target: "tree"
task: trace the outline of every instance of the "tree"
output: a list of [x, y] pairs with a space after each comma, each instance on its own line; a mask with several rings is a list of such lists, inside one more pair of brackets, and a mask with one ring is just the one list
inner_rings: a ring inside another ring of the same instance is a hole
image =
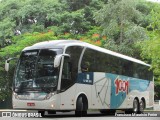
[[155, 80], [160, 80], [160, 54], [158, 53], [160, 50], [160, 46], [159, 48], [160, 42], [160, 20], [159, 22], [160, 16], [160, 5], [156, 3], [149, 3], [148, 5], [152, 8], [149, 15], [150, 17], [150, 23], [147, 27], [148, 33], [147, 31], [148, 37], [150, 39], [146, 40], [148, 41], [140, 42], [139, 46], [140, 45], [142, 50], [142, 54], [141, 54], [144, 60], [149, 61], [149, 62], [152, 66], [153, 72], [154, 70]]
[[68, 32], [74, 34], [83, 34], [91, 29], [91, 26], [95, 26], [96, 24], [94, 19], [93, 18], [93, 14], [99, 9], [100, 9], [103, 2], [102, 2], [98, 0], [60, 0], [62, 4], [63, 2], [67, 6], [68, 10], [65, 11], [63, 15], [62, 13], [61, 22], [62, 20], [61, 26], [58, 27], [61, 28], [63, 32]]
[[15, 22], [16, 16], [16, 14], [21, 5], [19, 1], [21, 0], [6, 0], [8, 1], [2, 0], [0, 4], [0, 47], [4, 46], [5, 43], [6, 45], [6, 39], [10, 39], [11, 37], [11, 35], [12, 37], [14, 33], [14, 29], [13, 29], [16, 25], [16, 20]]
[[67, 8], [66, 8], [65, 4], [60, 3], [58, 0], [22, 0], [2, 0], [0, 6], [0, 40], [1, 46], [4, 46], [5, 44], [6, 39], [11, 39], [14, 35], [21, 34], [28, 32], [40, 32], [44, 31], [44, 29], [50, 26], [60, 26], [61, 24], [61, 16]]
[[147, 37], [145, 31], [145, 30], [140, 24], [144, 17], [144, 14], [137, 9], [138, 2], [134, 0], [108, 0], [107, 4], [104, 5], [102, 9], [100, 9], [95, 15], [96, 22], [99, 23], [103, 30], [102, 34], [106, 35], [109, 39], [106, 44], [105, 47], [112, 50], [125, 54], [136, 57], [140, 57], [135, 52], [134, 48], [134, 44], [138, 41], [145, 40]]
[[10, 39], [15, 35], [24, 34], [22, 33], [31, 32], [29, 33], [38, 32], [43, 32], [47, 29], [51, 29], [55, 31], [58, 34], [63, 34], [64, 32], [68, 32], [74, 34], [78, 34], [87, 32], [91, 27], [93, 25], [95, 25], [95, 21], [93, 18], [93, 13], [99, 9], [101, 8], [102, 1], [94, 0], [63, 0], [11, 0], [2, 0], [0, 6], [0, 42], [3, 47], [7, 45], [6, 43], [6, 39]]

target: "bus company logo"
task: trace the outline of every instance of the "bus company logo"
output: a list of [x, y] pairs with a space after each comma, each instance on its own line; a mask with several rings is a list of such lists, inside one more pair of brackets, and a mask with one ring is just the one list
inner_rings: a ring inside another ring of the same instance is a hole
[[83, 83], [86, 83], [91, 84], [92, 82], [91, 78], [90, 80], [90, 75], [88, 74], [86, 74], [86, 79], [83, 79]]
[[2, 112], [2, 117], [12, 117], [11, 112]]
[[118, 78], [115, 80], [116, 94], [117, 96], [119, 93], [120, 92], [126, 92], [127, 95], [129, 91], [129, 81], [125, 80], [122, 80]]

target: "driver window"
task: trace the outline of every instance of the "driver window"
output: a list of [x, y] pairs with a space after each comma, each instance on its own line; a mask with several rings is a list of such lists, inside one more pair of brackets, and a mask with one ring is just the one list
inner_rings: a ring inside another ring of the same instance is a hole
[[61, 90], [64, 90], [68, 88], [69, 86], [70, 88], [70, 84], [71, 86], [73, 81], [71, 79], [71, 72], [70, 67], [71, 69], [70, 64], [70, 58], [68, 57], [64, 57], [64, 61], [62, 73], [61, 87]]
[[62, 77], [62, 79], [66, 79], [71, 80], [70, 68], [70, 64], [69, 59], [70, 58], [66, 57], [65, 58], [63, 66]]

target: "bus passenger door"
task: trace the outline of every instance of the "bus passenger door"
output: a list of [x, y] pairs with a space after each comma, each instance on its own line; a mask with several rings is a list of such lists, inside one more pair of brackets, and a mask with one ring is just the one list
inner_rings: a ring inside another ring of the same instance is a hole
[[106, 74], [104, 73], [99, 72], [95, 72], [94, 75], [94, 82], [92, 86], [92, 109], [109, 109], [110, 107], [110, 100], [111, 86], [111, 82], [110, 80], [106, 78]]
[[60, 108], [63, 110], [64, 109], [73, 109], [74, 105], [74, 98], [75, 94], [74, 96], [75, 92], [74, 94], [75, 90], [75, 87], [73, 86], [74, 82], [71, 77], [71, 67], [70, 58], [65, 56], [64, 59], [63, 67], [62, 71], [61, 80], [61, 95], [60, 93], [61, 97], [61, 104]]

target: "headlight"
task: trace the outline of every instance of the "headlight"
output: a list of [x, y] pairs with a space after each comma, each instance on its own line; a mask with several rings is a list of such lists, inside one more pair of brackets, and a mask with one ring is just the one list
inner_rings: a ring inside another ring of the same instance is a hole
[[15, 99], [19, 99], [19, 98], [17, 94], [18, 93], [13, 92], [13, 97], [14, 95]]
[[54, 94], [55, 93], [50, 93], [46, 95], [44, 99], [47, 100], [51, 98]]

